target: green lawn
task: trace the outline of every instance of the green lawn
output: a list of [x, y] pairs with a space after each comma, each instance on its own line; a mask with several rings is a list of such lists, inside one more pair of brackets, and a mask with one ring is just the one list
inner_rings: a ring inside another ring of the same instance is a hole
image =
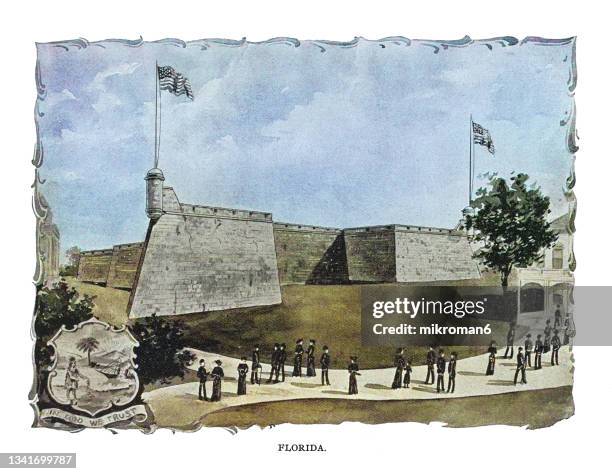
[[[292, 285], [282, 287], [282, 304], [276, 306], [238, 309], [183, 316], [168, 317], [186, 324], [186, 346], [236, 357], [249, 354], [255, 342], [260, 344], [263, 361], [268, 361], [272, 345], [276, 342], [286, 342], [288, 350], [288, 363], [290, 363], [295, 342], [299, 338], [316, 340], [318, 354], [323, 345], [330, 345], [334, 366], [344, 366], [352, 354], [358, 355], [361, 368], [378, 368], [392, 366], [395, 348], [361, 347], [360, 285]], [[73, 279], [67, 279], [81, 294], [96, 295], [94, 312], [95, 316], [114, 325], [120, 325], [128, 322], [126, 311], [129, 293], [125, 291], [79, 282]], [[455, 349], [461, 358], [483, 353], [487, 347], [451, 347], [446, 347], [447, 353]], [[406, 356], [411, 357], [415, 366], [424, 363], [426, 347], [413, 347], [406, 350]], [[492, 321], [491, 324], [505, 334], [506, 323]], [[480, 284], [490, 282], [483, 278]]]

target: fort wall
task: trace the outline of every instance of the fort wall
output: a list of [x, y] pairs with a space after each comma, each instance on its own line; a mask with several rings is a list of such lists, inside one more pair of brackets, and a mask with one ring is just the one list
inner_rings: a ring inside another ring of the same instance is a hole
[[106, 284], [108, 279], [109, 272], [113, 254], [113, 249], [100, 249], [102, 250], [83, 251], [80, 253], [80, 257], [77, 278], [80, 281], [99, 284]]
[[424, 227], [402, 226], [395, 226], [395, 236], [396, 282], [422, 282], [463, 280], [480, 278], [480, 273], [476, 261], [472, 258], [473, 252], [465, 234], [453, 230]]
[[343, 233], [341, 229], [282, 223], [273, 223], [274, 240], [280, 284], [333, 284], [346, 283], [348, 279], [348, 273]]
[[107, 286], [122, 289], [131, 289], [133, 285], [137, 270], [143, 246], [142, 242], [137, 243], [123, 244], [113, 246], [113, 252], [108, 274]]
[[349, 281], [354, 282], [394, 282], [396, 269], [395, 254], [395, 232], [393, 226], [377, 226], [375, 227], [353, 228], [344, 230], [344, 239], [346, 247], [346, 253]]
[[154, 313], [161, 316], [167, 315], [186, 314], [233, 308], [279, 304], [281, 299], [273, 232], [272, 214], [263, 212], [181, 204], [171, 188], [164, 188], [163, 201], [163, 215], [155, 222], [151, 222], [135, 286], [132, 291], [129, 314], [132, 318], [147, 317]]

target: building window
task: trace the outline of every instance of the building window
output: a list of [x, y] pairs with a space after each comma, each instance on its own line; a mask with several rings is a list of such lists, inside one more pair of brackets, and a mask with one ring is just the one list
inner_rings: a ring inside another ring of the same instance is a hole
[[564, 264], [563, 247], [561, 246], [557, 246], [553, 248], [552, 257], [552, 265], [553, 269], [558, 270], [563, 269]]

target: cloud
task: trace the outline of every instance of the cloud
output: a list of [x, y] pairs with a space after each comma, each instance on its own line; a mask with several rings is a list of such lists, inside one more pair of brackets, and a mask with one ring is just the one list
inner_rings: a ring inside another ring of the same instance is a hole
[[109, 67], [103, 71], [97, 73], [94, 78], [89, 89], [94, 90], [99, 90], [103, 91], [107, 89], [105, 83], [107, 79], [116, 76], [120, 76], [133, 74], [141, 65], [141, 63], [121, 63], [123, 64], [113, 65]]

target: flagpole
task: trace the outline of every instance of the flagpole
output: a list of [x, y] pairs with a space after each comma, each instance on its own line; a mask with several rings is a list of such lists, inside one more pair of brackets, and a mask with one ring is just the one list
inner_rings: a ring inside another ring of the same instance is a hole
[[469, 193], [468, 206], [471, 206], [472, 199], [473, 167], [473, 123], [472, 114], [470, 114], [470, 126], [469, 141], [470, 145], [469, 168]]
[[155, 141], [154, 164], [154, 168], [158, 168], [159, 154], [160, 139], [161, 129], [161, 101], [159, 83], [159, 73], [158, 64], [156, 60], [155, 69], [156, 86], [155, 111]]

